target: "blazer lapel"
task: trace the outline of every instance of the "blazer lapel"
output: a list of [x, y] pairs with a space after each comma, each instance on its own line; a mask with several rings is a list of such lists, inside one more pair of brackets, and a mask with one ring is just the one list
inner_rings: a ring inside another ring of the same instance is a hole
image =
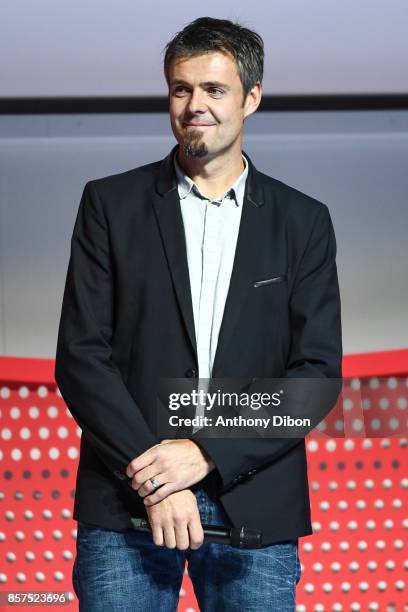
[[215, 378], [217, 374], [217, 368], [223, 353], [228, 343], [231, 339], [247, 294], [259, 269], [259, 258], [257, 246], [257, 242], [261, 237], [263, 229], [267, 226], [266, 215], [266, 206], [264, 206], [264, 195], [262, 187], [262, 179], [246, 153], [244, 153], [249, 165], [242, 212], [233, 267], [221, 326], [212, 371]]
[[173, 164], [173, 155], [177, 147], [177, 145], [161, 163], [156, 184], [156, 192], [153, 202], [171, 276], [186, 329], [194, 354], [197, 355], [197, 351], [190, 282], [184, 231], [176, 179]]

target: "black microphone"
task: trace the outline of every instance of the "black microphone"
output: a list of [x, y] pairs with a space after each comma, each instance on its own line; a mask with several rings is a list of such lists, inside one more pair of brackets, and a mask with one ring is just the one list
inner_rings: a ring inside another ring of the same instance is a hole
[[[207, 543], [217, 543], [228, 544], [234, 547], [247, 549], [256, 548], [260, 548], [262, 544], [262, 533], [260, 530], [252, 529], [242, 526], [239, 528], [222, 526], [206, 525], [202, 525], [204, 533], [204, 541]], [[131, 517], [132, 526], [136, 530], [146, 532], [151, 532], [150, 524], [145, 519], [136, 517]]]

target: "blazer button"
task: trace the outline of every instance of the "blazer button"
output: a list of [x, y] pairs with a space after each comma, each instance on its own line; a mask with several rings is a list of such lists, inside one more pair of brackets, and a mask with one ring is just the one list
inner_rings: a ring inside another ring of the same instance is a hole
[[189, 369], [185, 372], [185, 376], [188, 378], [197, 378], [198, 374], [197, 370], [192, 368], [190, 369]]
[[118, 470], [116, 470], [113, 472], [116, 477], [122, 480], [126, 479], [126, 475], [122, 473]]

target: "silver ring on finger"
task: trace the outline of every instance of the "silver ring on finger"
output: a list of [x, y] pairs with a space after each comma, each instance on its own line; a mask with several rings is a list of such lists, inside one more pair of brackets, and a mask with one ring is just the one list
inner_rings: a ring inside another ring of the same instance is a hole
[[153, 487], [153, 489], [159, 488], [160, 484], [155, 478], [151, 478], [150, 481]]

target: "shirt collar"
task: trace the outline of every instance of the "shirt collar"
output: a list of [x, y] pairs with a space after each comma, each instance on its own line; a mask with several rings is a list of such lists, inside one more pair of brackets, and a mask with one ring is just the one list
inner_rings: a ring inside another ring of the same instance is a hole
[[[176, 153], [173, 157], [174, 161], [174, 165], [178, 183], [178, 191], [180, 199], [183, 199], [189, 195], [192, 190], [194, 195], [207, 200], [209, 199], [202, 194], [195, 182], [188, 176], [184, 173], [177, 161], [177, 156]], [[236, 205], [239, 206], [243, 203], [245, 189], [245, 185], [248, 174], [248, 163], [244, 155], [242, 156], [245, 166], [244, 170], [231, 187], [224, 193], [222, 197], [212, 200], [213, 202], [220, 203], [225, 198], [227, 194], [231, 192], [232, 197], [234, 197]]]

